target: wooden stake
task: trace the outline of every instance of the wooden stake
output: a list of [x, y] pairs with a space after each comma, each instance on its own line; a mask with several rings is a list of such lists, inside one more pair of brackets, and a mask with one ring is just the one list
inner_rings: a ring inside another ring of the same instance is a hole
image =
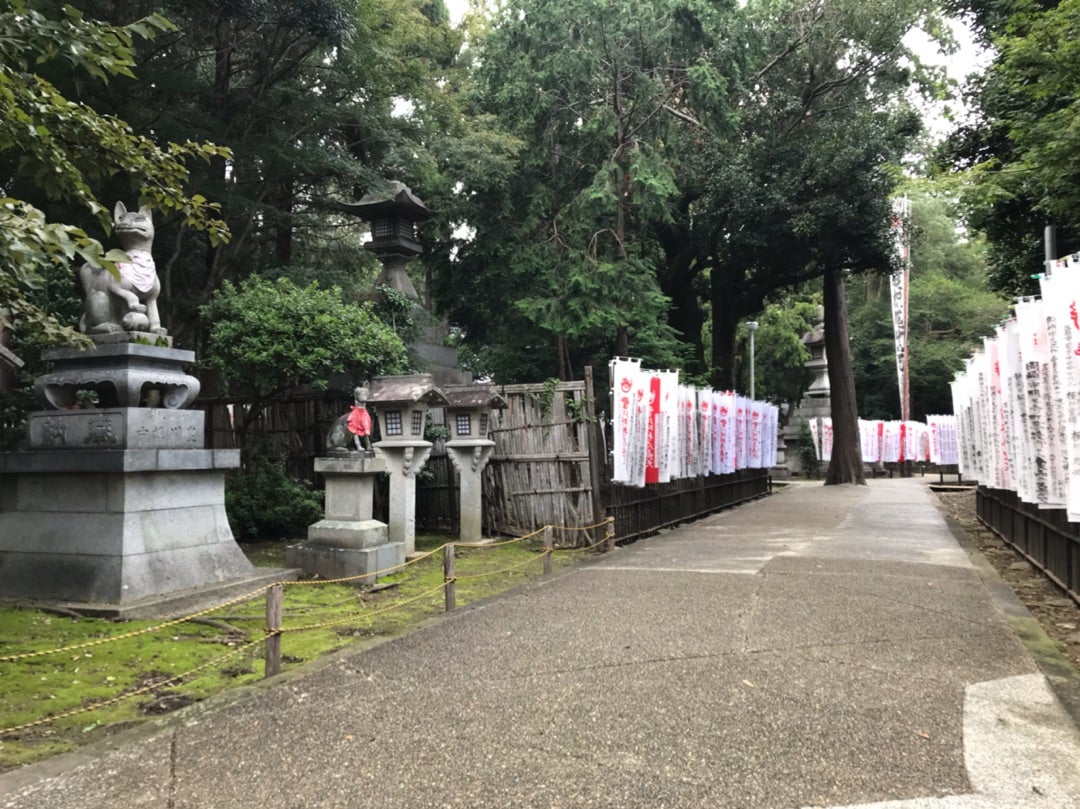
[[455, 559], [454, 546], [451, 542], [444, 547], [444, 560], [443, 558], [444, 578], [445, 610], [448, 612], [455, 608]]
[[543, 575], [547, 576], [551, 574], [552, 570], [553, 529], [553, 527], [549, 525], [544, 527], [543, 541], [543, 545], [546, 552], [543, 558]]
[[[277, 633], [281, 628], [283, 600], [283, 588], [281, 584], [274, 584], [266, 593], [266, 631]], [[265, 644], [265, 655], [264, 676], [268, 678], [278, 675], [281, 670], [281, 634], [268, 634]]]

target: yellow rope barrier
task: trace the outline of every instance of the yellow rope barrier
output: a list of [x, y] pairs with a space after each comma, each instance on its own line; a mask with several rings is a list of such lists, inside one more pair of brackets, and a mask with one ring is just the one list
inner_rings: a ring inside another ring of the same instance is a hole
[[79, 650], [104, 645], [112, 642], [145, 635], [189, 621], [193, 619], [202, 617], [216, 611], [251, 599], [265, 592], [271, 585], [266, 585], [258, 589], [228, 601], [213, 606], [200, 611], [145, 628], [107, 637], [51, 649], [11, 655], [0, 656], [0, 662], [14, 662], [22, 660]]
[[457, 542], [452, 544], [459, 548], [474, 548], [478, 549], [499, 547], [504, 545], [508, 545], [524, 541], [540, 535], [546, 530], [546, 526], [528, 534], [510, 539], [496, 542], [466, 543]]
[[279, 631], [283, 634], [326, 628], [354, 621], [359, 617], [369, 619], [391, 611], [397, 608], [429, 596], [442, 590], [445, 583], [412, 597], [394, 603], [384, 608], [367, 612], [362, 615], [351, 615], [344, 618], [325, 622], [294, 627], [284, 627]]
[[496, 575], [514, 570], [536, 561], [548, 554], [551, 550], [545, 550], [525, 560], [501, 569], [482, 573], [465, 575], [457, 574], [454, 580], [458, 581], [483, 578]]
[[440, 552], [448, 545], [453, 543], [446, 543], [433, 550], [417, 556], [401, 564], [379, 570], [353, 576], [330, 579], [313, 579], [297, 580], [282, 582], [286, 586], [312, 586], [353, 582], [364, 579], [381, 577], [389, 574], [394, 571], [402, 570], [425, 560]]
[[605, 525], [609, 525], [614, 523], [614, 517], [608, 517], [600, 522], [587, 526], [568, 526], [557, 527], [556, 530], [569, 531], [586, 531], [595, 529]]
[[110, 706], [129, 698], [175, 684], [194, 673], [198, 672], [225, 661], [254, 646], [264, 642], [262, 637], [231, 650], [225, 654], [212, 659], [183, 673], [162, 681], [158, 681], [100, 702], [87, 705], [27, 723], [6, 728], [0, 729], [0, 737], [13, 733]]

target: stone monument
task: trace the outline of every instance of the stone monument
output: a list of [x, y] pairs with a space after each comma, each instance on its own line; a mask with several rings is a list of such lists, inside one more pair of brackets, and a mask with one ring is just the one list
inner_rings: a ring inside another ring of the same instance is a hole
[[[831, 417], [831, 394], [828, 373], [828, 360], [825, 350], [824, 321], [824, 309], [819, 307], [811, 329], [802, 338], [803, 344], [807, 347], [810, 357], [804, 364], [805, 372], [808, 376], [809, 382], [803, 397], [791, 414], [780, 436], [785, 450], [785, 464], [789, 472], [799, 474], [803, 472], [799, 459], [798, 446], [799, 427], [802, 419], [813, 420]], [[824, 476], [828, 464], [824, 462], [819, 467], [819, 474]]]
[[431, 374], [438, 385], [469, 382], [472, 376], [459, 367], [457, 350], [445, 344], [450, 332], [446, 322], [436, 317], [420, 303], [420, 297], [407, 271], [408, 263], [423, 252], [417, 238], [415, 226], [433, 217], [431, 210], [403, 182], [391, 181], [382, 189], [365, 194], [358, 202], [343, 204], [340, 209], [370, 223], [371, 239], [363, 248], [378, 258], [383, 268], [374, 285], [376, 292], [383, 286], [396, 290], [411, 302], [410, 316], [420, 332], [410, 347], [425, 371]]
[[415, 475], [424, 467], [434, 444], [424, 439], [427, 410], [431, 406], [445, 406], [447, 401], [429, 373], [378, 377], [371, 381], [369, 401], [376, 405], [381, 440], [375, 444], [376, 457], [384, 459], [390, 476], [389, 495], [389, 538], [391, 542], [404, 542], [406, 556], [415, 553], [415, 531], [416, 515]]
[[328, 579], [363, 577], [359, 583], [374, 584], [378, 571], [394, 568], [405, 563], [405, 542], [389, 540], [387, 524], [373, 519], [375, 477], [387, 471], [387, 460], [376, 457], [370, 446], [372, 422], [366, 408], [369, 396], [367, 388], [359, 387], [354, 390], [354, 404], [350, 411], [335, 421], [327, 437], [327, 456], [316, 458], [314, 468], [325, 478], [325, 517], [309, 527], [307, 542], [287, 547], [285, 564], [303, 569], [306, 575], [315, 575]]
[[205, 449], [203, 412], [187, 409], [199, 392], [199, 381], [185, 369], [195, 361], [194, 352], [173, 348], [156, 309], [159, 284], [150, 251], [154, 228], [147, 208], [131, 214], [119, 203], [114, 212], [115, 233], [133, 261], [119, 264], [120, 278], [86, 265], [78, 271], [87, 297], [80, 327], [96, 345], [90, 349], [51, 349], [42, 354], [53, 369], [36, 380], [35, 391], [47, 409], [29, 414], [29, 450], [0, 454], [0, 597], [66, 603], [92, 613], [116, 615], [161, 614], [181, 602], [228, 591], [230, 587], [256, 587], [261, 580], [232, 537], [224, 506], [224, 471], [239, 466], [239, 451]]
[[490, 416], [492, 409], [504, 409], [508, 406], [506, 401], [491, 385], [472, 384], [442, 387], [447, 400], [446, 419], [451, 438], [445, 444], [447, 452], [458, 472], [460, 485], [459, 494], [459, 539], [464, 542], [480, 542], [482, 538], [482, 487], [483, 471], [491, 457], [496, 443], [489, 439]]

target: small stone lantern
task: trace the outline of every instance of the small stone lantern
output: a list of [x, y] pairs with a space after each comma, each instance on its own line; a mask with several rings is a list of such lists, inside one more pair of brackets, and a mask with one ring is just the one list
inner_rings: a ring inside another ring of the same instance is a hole
[[374, 444], [377, 456], [385, 459], [390, 477], [388, 538], [392, 542], [404, 542], [406, 556], [415, 552], [415, 473], [425, 465], [433, 444], [424, 439], [425, 420], [430, 406], [445, 406], [447, 401], [430, 374], [376, 377], [370, 381], [368, 403], [375, 407], [381, 440]]
[[442, 388], [448, 402], [446, 409], [446, 423], [450, 436], [446, 443], [446, 449], [459, 474], [460, 484], [460, 519], [459, 538], [466, 542], [476, 542], [482, 540], [482, 474], [496, 446], [489, 436], [492, 409], [504, 409], [509, 405], [490, 385], [476, 384], [448, 386]]
[[420, 299], [405, 268], [408, 262], [423, 251], [416, 238], [415, 225], [429, 219], [434, 215], [424, 204], [405, 184], [395, 181], [388, 184], [386, 190], [366, 194], [356, 203], [341, 205], [341, 209], [370, 223], [372, 240], [363, 246], [378, 257], [384, 269], [375, 283], [376, 287], [386, 285], [400, 292], [414, 302]]

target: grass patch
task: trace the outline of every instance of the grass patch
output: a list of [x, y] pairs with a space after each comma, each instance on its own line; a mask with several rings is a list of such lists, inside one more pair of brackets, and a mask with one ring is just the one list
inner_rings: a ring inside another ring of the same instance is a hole
[[[235, 687], [263, 679], [264, 599], [260, 596], [248, 602], [231, 605], [193, 622], [186, 621], [155, 630], [161, 621], [114, 621], [64, 616], [15, 607], [0, 609], [0, 656], [19, 656], [38, 651], [50, 653], [0, 661], [0, 772], [79, 747], [136, 724]], [[399, 635], [444, 609], [442, 554], [437, 553], [380, 582], [376, 589], [336, 584], [294, 584], [285, 587], [282, 643], [283, 669], [293, 668], [361, 639]], [[494, 595], [542, 575], [541, 543], [530, 540], [511, 544], [456, 549], [456, 599], [459, 606]], [[282, 566], [284, 547], [282, 542], [241, 546], [257, 566]], [[557, 552], [552, 560], [555, 570], [573, 563], [586, 552]], [[419, 536], [417, 551], [436, 550], [446, 541], [445, 537]]]

